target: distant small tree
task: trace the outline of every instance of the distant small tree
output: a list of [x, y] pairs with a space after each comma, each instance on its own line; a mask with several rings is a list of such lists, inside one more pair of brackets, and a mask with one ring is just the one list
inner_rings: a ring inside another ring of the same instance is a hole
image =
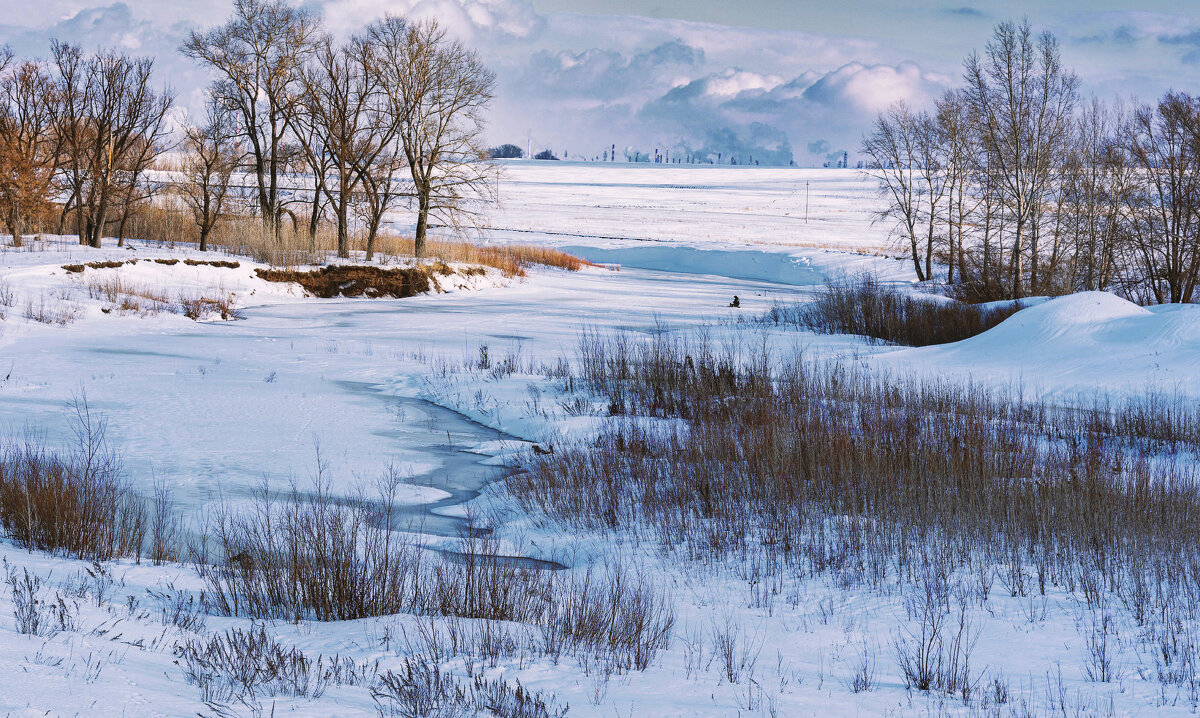
[[1138, 108], [1124, 133], [1128, 152], [1136, 169], [1137, 186], [1131, 194], [1129, 212], [1135, 266], [1139, 269], [1148, 297], [1156, 303], [1186, 303], [1192, 301], [1200, 278], [1200, 126], [1200, 100], [1185, 93], [1169, 92], [1156, 104]]
[[559, 158], [553, 154], [550, 150], [546, 149], [534, 155], [533, 159], [538, 160], [558, 160]]
[[223, 100], [214, 92], [208, 97], [206, 121], [203, 126], [187, 128], [184, 146], [187, 154], [184, 163], [181, 193], [199, 230], [199, 249], [206, 252], [210, 234], [219, 222], [227, 216], [232, 175], [245, 155], [236, 139], [238, 133], [235, 120], [223, 105]]
[[[915, 272], [920, 282], [932, 278], [932, 261], [938, 205], [948, 192], [940, 152], [937, 122], [927, 113], [915, 113], [902, 101], [879, 115], [872, 132], [863, 141], [862, 150], [871, 160], [868, 174], [878, 181], [879, 191], [886, 199], [886, 208], [877, 213], [881, 219], [895, 221], [896, 229], [909, 244]], [[925, 250], [922, 258], [921, 243]]]
[[524, 152], [520, 147], [513, 144], [505, 144], [489, 149], [489, 157], [492, 159], [514, 159], [524, 157]]

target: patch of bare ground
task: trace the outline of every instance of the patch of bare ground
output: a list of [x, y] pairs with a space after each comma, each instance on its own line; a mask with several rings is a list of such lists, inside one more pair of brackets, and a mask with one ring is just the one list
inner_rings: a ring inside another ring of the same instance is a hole
[[417, 264], [410, 267], [388, 268], [366, 265], [332, 265], [309, 271], [286, 269], [256, 269], [257, 276], [268, 282], [297, 283], [312, 295], [323, 298], [364, 296], [370, 298], [405, 298], [439, 289], [437, 277], [463, 276], [467, 277], [480, 275], [486, 272], [482, 267], [470, 267], [457, 270], [440, 261], [427, 264]]

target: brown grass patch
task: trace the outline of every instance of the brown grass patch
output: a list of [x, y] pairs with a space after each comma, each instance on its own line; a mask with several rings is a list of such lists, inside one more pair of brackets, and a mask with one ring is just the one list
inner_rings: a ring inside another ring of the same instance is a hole
[[241, 318], [241, 314], [235, 306], [233, 298], [229, 293], [217, 298], [180, 296], [179, 305], [182, 312], [187, 318], [198, 321], [212, 315], [217, 315], [224, 320], [237, 319]]
[[881, 342], [910, 346], [927, 346], [961, 341], [989, 330], [1017, 312], [1022, 307], [1015, 302], [989, 307], [966, 304], [957, 300], [911, 294], [886, 285], [870, 274], [852, 278], [829, 279], [815, 301], [791, 307], [775, 307], [765, 316], [765, 321], [780, 324], [796, 324], [818, 333], [862, 335]]
[[240, 267], [240, 263], [236, 261], [208, 260], [185, 259], [184, 264], [188, 266], [210, 266], [220, 268], [228, 268], [235, 269]]
[[76, 447], [69, 453], [57, 453], [29, 441], [9, 443], [0, 452], [0, 529], [23, 548], [58, 552], [78, 558], [101, 561], [127, 555], [140, 557], [146, 524], [145, 508], [122, 471], [118, 458], [106, 448], [104, 440], [105, 422], [92, 415], [82, 401], [76, 405]]
[[[257, 217], [241, 215], [228, 218], [219, 224], [208, 240], [213, 250], [249, 257], [261, 262], [281, 267], [322, 264], [336, 249], [336, 232], [328, 222], [320, 222], [316, 238], [308, 237], [308, 217], [298, 216], [295, 223], [285, 219], [278, 236], [265, 230]], [[528, 245], [486, 246], [464, 240], [431, 240], [427, 244], [427, 256], [444, 262], [480, 265], [495, 268], [509, 278], [524, 276], [529, 266], [544, 266], [576, 271], [586, 266], [599, 266], [580, 258], [554, 249]], [[126, 226], [126, 236], [173, 246], [177, 243], [195, 243], [199, 241], [198, 231], [190, 216], [180, 208], [161, 202], [140, 205], [134, 209]], [[414, 259], [414, 240], [394, 235], [379, 235], [376, 241], [376, 252], [386, 259]], [[364, 251], [366, 242], [365, 235], [357, 234], [351, 237], [351, 250]]]
[[[501, 271], [505, 277], [522, 277], [526, 275], [526, 268], [530, 266], [544, 266], [573, 271], [577, 271], [586, 266], [600, 266], [573, 255], [545, 247], [522, 245], [485, 246], [465, 241], [431, 240], [427, 246], [427, 255], [449, 262], [489, 266]], [[413, 240], [409, 238], [386, 236], [378, 238], [379, 253], [387, 255], [405, 257], [413, 257]]]
[[63, 265], [62, 268], [69, 273], [82, 273], [86, 268], [99, 269], [118, 268], [127, 264], [137, 264], [137, 258], [124, 261], [99, 261], [82, 264]]
[[450, 276], [456, 271], [442, 261], [429, 264], [419, 264], [411, 267], [386, 269], [374, 266], [342, 265], [332, 265], [309, 271], [256, 269], [256, 275], [269, 282], [293, 282], [299, 284], [312, 295], [324, 298], [343, 296], [349, 297], [364, 296], [371, 298], [385, 297], [404, 298], [427, 292], [436, 287], [436, 275]]

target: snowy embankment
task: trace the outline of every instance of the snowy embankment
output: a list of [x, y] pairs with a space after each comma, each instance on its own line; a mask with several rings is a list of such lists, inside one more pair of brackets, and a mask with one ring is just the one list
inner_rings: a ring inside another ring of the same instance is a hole
[[1200, 305], [1163, 305], [1143, 308], [1106, 292], [1086, 292], [1049, 300], [1025, 309], [985, 333], [954, 344], [886, 352], [873, 359], [876, 364], [900, 371], [913, 371], [936, 375], [970, 377], [981, 384], [1023, 385], [1031, 391], [1069, 402], [1072, 397], [1085, 401], [1096, 392], [1106, 392], [1118, 397], [1133, 397], [1152, 391], [1200, 399]]

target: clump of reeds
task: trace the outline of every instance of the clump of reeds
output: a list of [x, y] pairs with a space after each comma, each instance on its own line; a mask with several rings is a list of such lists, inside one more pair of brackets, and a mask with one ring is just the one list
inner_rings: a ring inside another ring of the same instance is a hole
[[922, 346], [955, 342], [975, 336], [999, 324], [1021, 308], [1017, 301], [987, 307], [962, 303], [954, 299], [919, 295], [884, 284], [872, 275], [863, 275], [858, 277], [829, 279], [814, 301], [789, 307], [775, 307], [766, 314], [765, 320], [774, 323], [795, 324], [816, 332], [859, 335], [890, 343], [911, 346]]
[[550, 567], [498, 555], [495, 543], [467, 527], [457, 557], [446, 558], [417, 547], [393, 532], [395, 476], [386, 481], [382, 496], [341, 499], [330, 493], [322, 472], [312, 487], [304, 491], [294, 487], [283, 497], [261, 491], [250, 510], [239, 513], [220, 511], [208, 531], [223, 558], [220, 562], [198, 564], [208, 605], [218, 613], [266, 619], [349, 620], [404, 612], [526, 624], [541, 629], [546, 653], [603, 652], [616, 667], [642, 670], [669, 644], [674, 615], [666, 596], [643, 578], [616, 567], [608, 571], [558, 572]]
[[105, 420], [94, 417], [82, 402], [76, 409], [76, 445], [72, 451], [64, 453], [52, 451], [32, 440], [11, 441], [0, 450], [0, 526], [6, 535], [23, 547], [60, 553], [77, 558], [102, 561], [129, 555], [140, 558], [147, 525], [146, 508], [122, 472], [119, 460], [106, 446], [104, 440]]

